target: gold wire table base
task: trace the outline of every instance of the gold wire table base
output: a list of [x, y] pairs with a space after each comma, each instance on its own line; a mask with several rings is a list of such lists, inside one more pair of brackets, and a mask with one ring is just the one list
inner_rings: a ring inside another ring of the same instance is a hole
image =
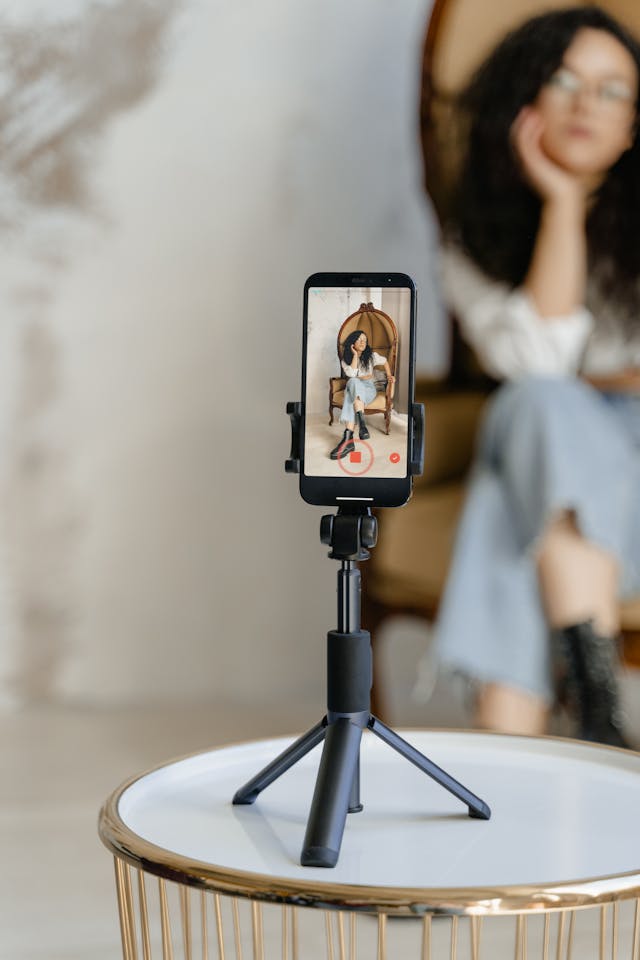
[[366, 912], [331, 910], [259, 902], [195, 888], [153, 876], [115, 856], [116, 884], [124, 960], [288, 960], [412, 960], [507, 960], [640, 960], [640, 900], [634, 899], [590, 906], [497, 916], [450, 916], [440, 913], [411, 917]]

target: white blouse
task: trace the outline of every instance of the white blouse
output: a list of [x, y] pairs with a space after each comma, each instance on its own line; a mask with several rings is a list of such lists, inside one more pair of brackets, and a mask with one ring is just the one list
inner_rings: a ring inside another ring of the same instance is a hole
[[363, 364], [360, 358], [357, 365], [348, 366], [343, 359], [341, 362], [342, 368], [347, 377], [370, 376], [373, 372], [373, 368], [379, 366], [383, 366], [387, 361], [386, 357], [382, 356], [373, 350], [368, 366]]
[[459, 320], [463, 336], [472, 347], [484, 369], [498, 379], [515, 379], [530, 375], [572, 375], [580, 371], [592, 374], [610, 374], [640, 363], [640, 335], [636, 334], [632, 339], [612, 307], [603, 302], [598, 304], [598, 324], [590, 310], [583, 306], [566, 315], [542, 319], [530, 297], [520, 288], [511, 289], [507, 284], [492, 280], [455, 246], [449, 245], [441, 253], [441, 279], [445, 302]]

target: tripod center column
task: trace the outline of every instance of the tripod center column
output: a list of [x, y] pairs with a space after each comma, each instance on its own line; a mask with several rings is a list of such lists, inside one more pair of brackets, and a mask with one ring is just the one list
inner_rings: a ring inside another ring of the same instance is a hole
[[361, 574], [356, 562], [349, 560], [343, 560], [338, 575], [338, 632], [345, 633], [358, 632], [360, 628], [361, 606]]

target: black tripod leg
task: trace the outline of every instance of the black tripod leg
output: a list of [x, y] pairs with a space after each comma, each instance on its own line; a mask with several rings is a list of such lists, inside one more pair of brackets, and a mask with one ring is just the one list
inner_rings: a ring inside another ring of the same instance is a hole
[[363, 805], [360, 800], [360, 761], [358, 756], [358, 759], [354, 773], [354, 777], [351, 790], [348, 809], [348, 813], [361, 812], [363, 809]]
[[369, 729], [381, 739], [468, 806], [469, 817], [487, 820], [491, 818], [491, 811], [488, 805], [447, 773], [426, 757], [378, 719], [372, 716], [369, 721]]
[[327, 727], [325, 741], [305, 836], [301, 859], [302, 866], [333, 867], [337, 863], [358, 764], [362, 728], [345, 718], [339, 718]]
[[250, 804], [254, 802], [260, 792], [272, 783], [312, 749], [324, 738], [327, 728], [326, 717], [297, 740], [235, 793], [232, 804]]

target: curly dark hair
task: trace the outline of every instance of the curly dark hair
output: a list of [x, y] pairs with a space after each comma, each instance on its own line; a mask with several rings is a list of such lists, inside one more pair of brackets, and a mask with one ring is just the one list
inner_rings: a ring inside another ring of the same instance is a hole
[[[349, 334], [343, 345], [343, 359], [348, 366], [351, 366], [354, 352], [352, 348], [353, 344], [358, 340], [361, 335], [367, 335], [361, 330], [357, 330]], [[368, 342], [367, 337], [367, 345], [360, 356], [364, 366], [367, 367], [372, 356], [372, 349]]]
[[[489, 276], [516, 286], [523, 281], [529, 266], [538, 229], [541, 209], [541, 199], [523, 179], [510, 140], [510, 129], [521, 108], [535, 100], [539, 91], [560, 65], [566, 51], [578, 31], [584, 28], [603, 30], [615, 37], [633, 56], [640, 79], [640, 45], [624, 27], [597, 6], [582, 6], [545, 13], [533, 18], [508, 34], [473, 76], [460, 98], [460, 108], [467, 125], [466, 150], [451, 210], [451, 226], [466, 252]], [[604, 294], [634, 310], [640, 306], [640, 147], [636, 131], [633, 144], [617, 161], [598, 190], [586, 222], [590, 269], [595, 269]]]

